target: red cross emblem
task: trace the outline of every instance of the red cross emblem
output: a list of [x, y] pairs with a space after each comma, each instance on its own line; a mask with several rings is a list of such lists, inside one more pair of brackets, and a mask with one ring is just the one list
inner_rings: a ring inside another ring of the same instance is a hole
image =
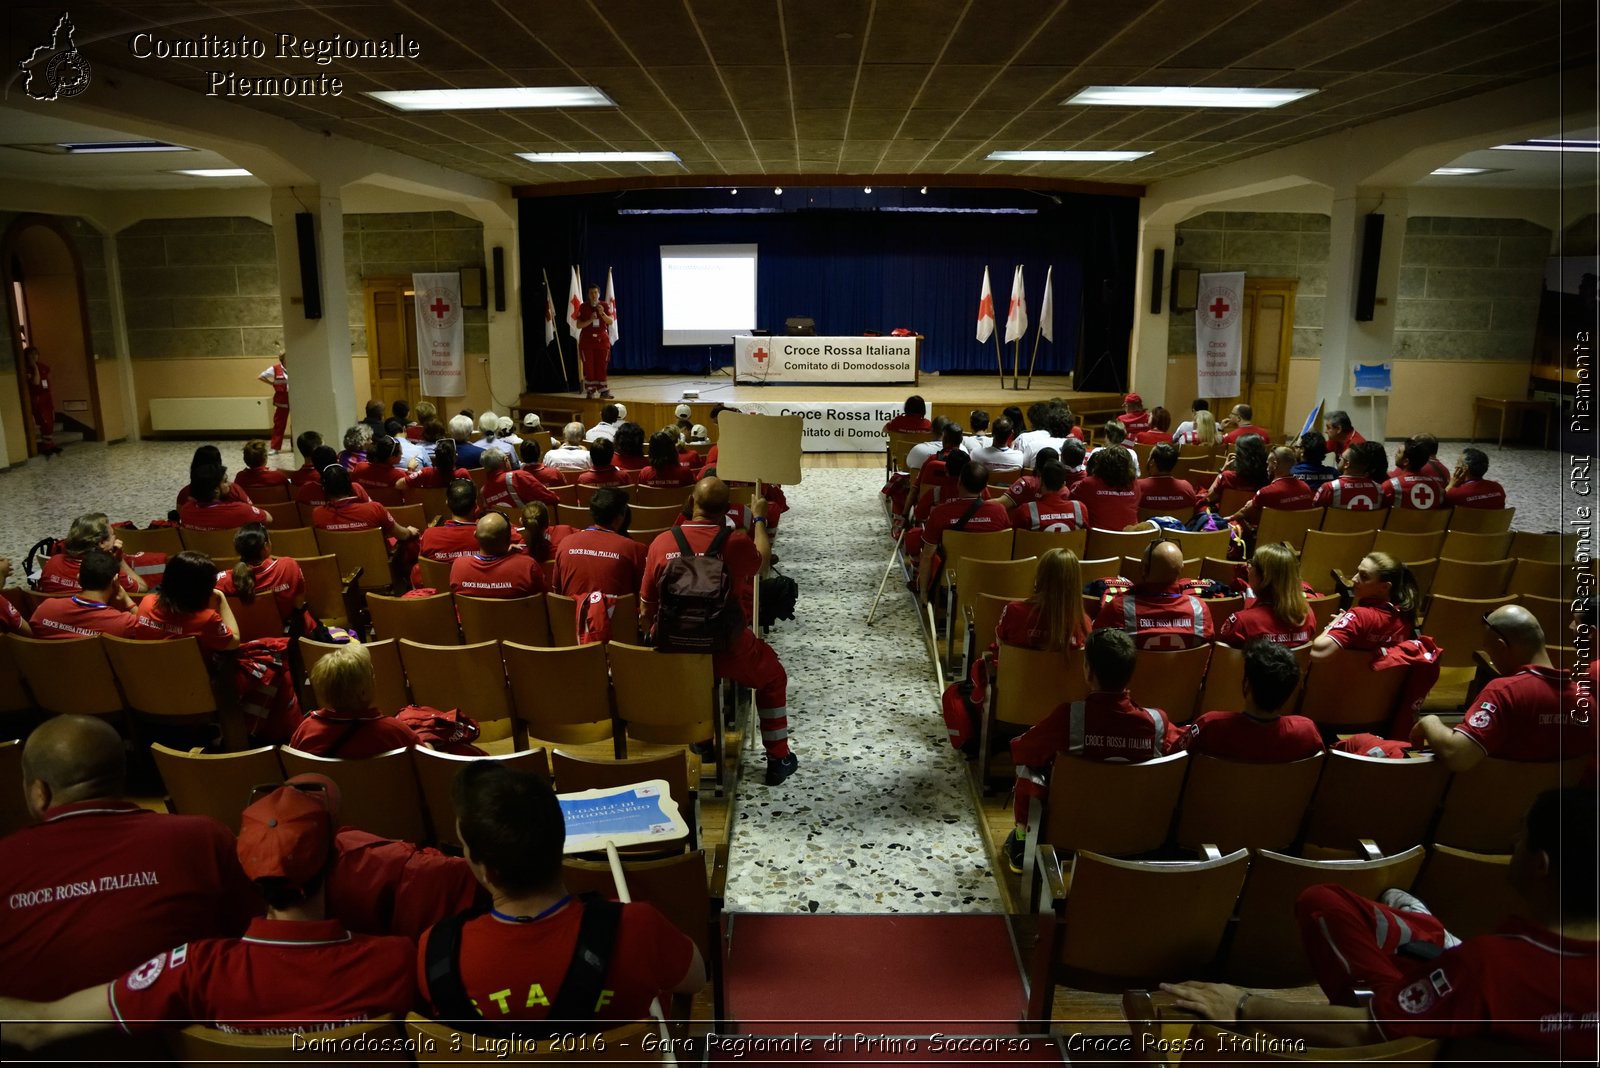
[[760, 364], [765, 362], [768, 357], [768, 354], [764, 347], [758, 347], [751, 353], [751, 357]]
[[428, 306], [429, 310], [433, 312], [438, 319], [442, 320], [447, 312], [451, 310], [451, 305], [445, 303], [441, 297], [436, 297], [434, 302]]
[[1220, 319], [1229, 311], [1230, 307], [1219, 295], [1208, 309], [1216, 318]]

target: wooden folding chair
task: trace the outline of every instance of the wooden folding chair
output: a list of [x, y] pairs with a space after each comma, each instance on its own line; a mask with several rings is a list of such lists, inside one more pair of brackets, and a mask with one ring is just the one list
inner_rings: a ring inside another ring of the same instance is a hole
[[1412, 891], [1452, 934], [1463, 939], [1496, 933], [1507, 918], [1517, 911], [1517, 896], [1509, 880], [1510, 854], [1482, 854], [1435, 844], [1429, 851], [1421, 872], [1413, 884]]
[[403, 492], [407, 503], [421, 505], [426, 524], [442, 516], [448, 517], [450, 513], [447, 504], [447, 488], [423, 488], [409, 487]]
[[276, 598], [268, 593], [262, 593], [247, 603], [235, 595], [228, 595], [227, 600], [237, 622], [239, 639], [243, 642], [264, 638], [283, 636], [284, 622], [278, 611]]
[[[391, 485], [385, 486], [368, 487], [367, 491], [370, 499], [389, 508], [391, 513], [398, 520], [409, 523], [411, 519], [402, 519], [396, 510], [406, 505], [407, 501], [405, 491]], [[411, 513], [413, 515], [426, 513]]]
[[22, 743], [15, 739], [0, 741], [0, 838], [31, 824], [33, 820], [25, 798], [25, 784], [21, 761]]
[[423, 556], [418, 559], [417, 564], [421, 580], [421, 587], [442, 591], [450, 591], [450, 575], [454, 560], [436, 560]]
[[281, 783], [285, 777], [276, 746], [265, 746], [228, 754], [209, 754], [199, 750], [183, 751], [152, 742], [150, 748], [157, 770], [166, 789], [168, 809], [177, 814], [210, 816], [227, 826], [234, 834], [238, 834], [243, 809], [249, 804], [251, 788], [256, 785]]
[[1446, 559], [1475, 563], [1503, 561], [1511, 557], [1512, 533], [1500, 533], [1472, 534], [1452, 530], [1447, 532], [1444, 543], [1438, 555]]
[[[1080, 576], [1085, 583], [1101, 578], [1111, 578], [1121, 576], [1124, 569], [1124, 562], [1122, 558], [1106, 558], [1104, 559], [1084, 559], [1080, 561]], [[1096, 606], [1085, 606], [1092, 616]], [[1122, 576], [1133, 578], [1138, 576]]]
[[1307, 600], [1314, 614], [1319, 632], [1327, 627], [1339, 612], [1339, 598], [1337, 594], [1330, 593], [1314, 596], [1308, 595]]
[[1115, 531], [1092, 527], [1088, 532], [1085, 553], [1088, 558], [1096, 559], [1130, 557], [1141, 558], [1146, 549], [1160, 532], [1153, 524], [1145, 528], [1131, 531]]
[[1512, 557], [1554, 563], [1569, 563], [1575, 559], [1575, 551], [1579, 543], [1579, 535], [1575, 533], [1540, 533], [1515, 531], [1506, 554]]
[[[1564, 564], [1553, 562], [1516, 558], [1506, 591], [1511, 596], [1533, 595], [1545, 598], [1560, 598], [1562, 591]], [[1547, 639], [1560, 631], [1555, 632], [1547, 631]]]
[[464, 641], [468, 644], [496, 640], [516, 640], [530, 645], [546, 647], [552, 645], [544, 593], [518, 598], [481, 598], [455, 596], [455, 609], [459, 619]]
[[1304, 680], [1300, 714], [1310, 718], [1326, 731], [1331, 729], [1344, 733], [1372, 730], [1380, 731], [1391, 721], [1405, 677], [1404, 670], [1373, 670], [1374, 652], [1337, 649], [1327, 659], [1313, 660]]
[[[946, 645], [946, 657], [948, 660], [954, 632], [959, 627], [959, 620], [956, 591], [960, 580], [959, 575], [963, 562], [969, 559], [1003, 561], [1011, 559], [1013, 531], [1009, 529], [1001, 531], [975, 532], [947, 530], [942, 537], [943, 568], [936, 581], [944, 594]], [[934, 550], [932, 546], [925, 546], [919, 584], [930, 575], [927, 564]], [[918, 590], [929, 603], [933, 603], [935, 591], [931, 589], [923, 590]]]
[[650, 756], [616, 759], [591, 759], [560, 749], [552, 751], [551, 760], [557, 792], [566, 794], [598, 789], [608, 789], [658, 779], [668, 783], [670, 795], [689, 828], [689, 839], [656, 846], [647, 843], [632, 852], [658, 854], [698, 849], [701, 837], [699, 790], [700, 760], [686, 748], [676, 748]]
[[[992, 737], [995, 726], [1030, 727], [1041, 721], [1062, 704], [1083, 699], [1088, 693], [1082, 650], [1056, 651], [1035, 650], [1001, 643], [997, 670], [989, 688], [988, 699], [980, 734], [980, 756], [987, 786], [989, 761], [993, 754]], [[1009, 771], [1012, 766], [1007, 753], [1006, 766]]]
[[[1002, 596], [1008, 600], [1026, 599], [1032, 592], [1038, 562], [1036, 558], [1013, 560], [969, 559], [963, 563], [961, 584], [952, 590], [952, 610], [956, 613], [947, 624], [946, 661], [950, 660], [953, 643], [958, 632], [962, 633], [962, 648], [966, 651], [968, 632], [954, 620], [966, 618], [965, 606], [974, 598], [986, 595]], [[963, 659], [963, 672], [968, 663]]]
[[517, 749], [525, 749], [531, 744], [579, 745], [613, 740], [614, 729], [605, 646], [597, 644], [552, 648], [538, 648], [511, 641], [503, 641], [502, 655], [509, 681], [516, 721], [514, 728]]
[[1480, 853], [1511, 853], [1523, 816], [1536, 797], [1545, 790], [1576, 785], [1583, 772], [1586, 758], [1578, 756], [1559, 762], [1525, 762], [1486, 758], [1469, 771], [1453, 775], [1441, 806], [1439, 820], [1433, 832], [1433, 843]]
[[1426, 612], [1421, 628], [1442, 650], [1439, 660], [1440, 674], [1425, 698], [1423, 708], [1430, 711], [1452, 711], [1462, 706], [1477, 673], [1476, 652], [1484, 646], [1482, 616], [1505, 605], [1515, 603], [1515, 597], [1471, 599], [1434, 594], [1426, 600]]
[[[374, 704], [383, 714], [393, 716], [412, 702], [400, 656], [398, 642], [395, 638], [365, 643], [373, 665], [375, 678]], [[311, 669], [320, 658], [341, 646], [318, 642], [302, 636], [298, 643], [308, 682]]]
[[1302, 891], [1316, 885], [1332, 884], [1374, 901], [1386, 888], [1410, 889], [1424, 860], [1424, 849], [1419, 845], [1396, 855], [1357, 860], [1307, 860], [1264, 849], [1255, 852], [1238, 903], [1239, 921], [1229, 948], [1224, 970], [1227, 981], [1249, 986], [1278, 988], [1301, 985], [1314, 981], [1311, 964], [1302, 947], [1294, 905]]
[[1207, 843], [1222, 849], [1287, 849], [1295, 840], [1324, 763], [1322, 753], [1295, 761], [1278, 763], [1248, 763], [1224, 760], [1202, 754], [1191, 754], [1190, 769], [1178, 810], [1175, 838], [1178, 847], [1197, 852]]
[[657, 529], [629, 529], [628, 536], [634, 541], [648, 548], [659, 536], [667, 532], [667, 527]]
[[1516, 508], [1486, 509], [1464, 507], [1457, 507], [1452, 510], [1449, 529], [1469, 533], [1501, 533], [1511, 530]]
[[255, 506], [268, 513], [272, 521], [270, 525], [271, 529], [309, 527], [310, 523], [302, 518], [299, 506], [292, 499], [287, 501], [271, 502], [265, 501], [255, 502]]
[[104, 635], [100, 637], [128, 706], [137, 719], [155, 724], [217, 727], [225, 747], [234, 751], [245, 745], [245, 724], [231, 701], [225, 717], [212, 686], [209, 670], [197, 638], [190, 637], [161, 641], [143, 641]]
[[292, 499], [291, 487], [287, 485], [273, 485], [249, 487], [248, 492], [252, 503], [258, 507], [265, 503], [281, 503]]
[[1376, 532], [1372, 551], [1386, 553], [1403, 563], [1410, 564], [1419, 561], [1437, 558], [1446, 536], [1444, 531], [1405, 533], [1398, 532], [1391, 527]]
[[557, 504], [557, 516], [553, 517], [555, 522], [581, 528], [588, 525], [590, 518], [588, 508], [577, 504]]
[[1185, 650], [1160, 651], [1140, 650], [1136, 658], [1134, 672], [1129, 685], [1130, 696], [1136, 705], [1162, 710], [1173, 723], [1188, 723], [1196, 713], [1196, 702], [1202, 690], [1212, 647], [1208, 644]]
[[296, 557], [305, 580], [308, 606], [314, 616], [326, 626], [344, 627], [349, 624], [349, 611], [346, 594], [347, 589], [334, 554]]
[[1446, 506], [1431, 509], [1391, 508], [1384, 529], [1403, 534], [1418, 533], [1436, 534], [1446, 531], [1450, 526], [1452, 508]]
[[458, 708], [481, 725], [480, 742], [490, 742], [511, 737], [513, 732], [512, 707], [498, 642], [492, 641], [463, 645], [426, 644], [402, 638], [399, 642], [400, 654], [414, 703], [441, 709]]
[[410, 748], [399, 748], [367, 758], [345, 759], [316, 756], [284, 745], [278, 753], [287, 777], [313, 773], [327, 776], [340, 787], [340, 826], [353, 827], [386, 838], [418, 844], [429, 842], [428, 826]]
[[1307, 531], [1320, 528], [1323, 520], [1323, 508], [1311, 508], [1293, 510], [1263, 508], [1256, 532], [1255, 545], [1287, 543], [1298, 553], [1302, 550]]
[[1207, 557], [1225, 558], [1228, 554], [1230, 543], [1230, 533], [1226, 530], [1195, 532], [1180, 530], [1170, 530], [1165, 532], [1168, 538], [1176, 542], [1183, 549], [1183, 555], [1186, 560], [1197, 560]]
[[710, 654], [674, 654], [614, 641], [608, 647], [619, 728], [618, 735], [626, 755], [630, 737], [647, 743], [688, 746], [712, 738], [715, 752], [715, 773], [719, 788], [727, 787], [722, 717], [718, 714], [716, 685]]
[[550, 778], [549, 763], [545, 749], [538, 748], [505, 754], [471, 756], [437, 752], [423, 745], [410, 749], [424, 807], [433, 831], [433, 842], [440, 846], [460, 848], [462, 844], [456, 829], [456, 817], [452, 791], [455, 778], [463, 767], [473, 762], [492, 761], [501, 763], [515, 771], [536, 775], [548, 782]]
[[346, 531], [331, 531], [318, 528], [315, 533], [319, 548], [323, 553], [335, 555], [341, 576], [350, 576], [360, 569], [359, 585], [362, 590], [389, 589], [392, 585], [388, 551], [383, 534], [378, 530]]
[[1405, 562], [1405, 566], [1411, 574], [1420, 593], [1425, 596], [1431, 591], [1440, 566], [1440, 561], [1437, 557], [1422, 560]]
[[[173, 1033], [171, 1040], [178, 1063], [213, 1065], [243, 1062], [284, 1062], [298, 1055], [306, 1048], [304, 1032], [290, 1034], [230, 1032], [193, 1023]], [[370, 1058], [370, 1049], [397, 1048], [405, 1032], [394, 1018], [381, 1018], [314, 1032], [316, 1040], [330, 1043], [317, 1053], [318, 1059], [358, 1061]]]
[[287, 556], [301, 559], [321, 555], [317, 545], [313, 528], [307, 527], [289, 527], [282, 529], [274, 527], [269, 532], [272, 544], [273, 554], [280, 556]]
[[75, 714], [111, 718], [120, 717], [124, 709], [124, 701], [102, 639], [98, 637], [77, 639], [35, 639], [13, 634], [6, 636], [5, 643], [12, 656], [16, 669], [38, 707], [57, 715]]
[[1375, 532], [1386, 526], [1390, 509], [1383, 508], [1362, 510], [1332, 507], [1326, 507], [1321, 528], [1325, 533], [1342, 534]]
[[35, 706], [15, 657], [15, 648], [10, 639], [14, 636], [0, 634], [0, 714], [27, 711]]
[[[622, 1024], [575, 1041], [571, 1036], [518, 1042], [516, 1056], [518, 1061], [547, 1062], [563, 1064], [592, 1062], [616, 1064], [617, 1050], [627, 1050], [630, 1063], [665, 1063], [665, 1043], [645, 1041], [657, 1035], [658, 1024], [654, 1019]], [[406, 1033], [414, 1042], [417, 1062], [505, 1062], [505, 1056], [491, 1043], [462, 1043], [460, 1032], [446, 1024], [435, 1022], [412, 1012], [405, 1018]]]
[[1555, 597], [1543, 597], [1531, 594], [1524, 594], [1516, 598], [1518, 603], [1532, 613], [1538, 621], [1548, 640], [1564, 634], [1571, 614], [1571, 604], [1569, 600]]
[[[1330, 571], [1337, 569], [1348, 578], [1353, 576], [1362, 558], [1370, 552], [1377, 533], [1373, 530], [1342, 533], [1331, 533], [1325, 530], [1308, 531], [1301, 555], [1301, 577], [1320, 593], [1334, 593], [1335, 587]], [[1330, 514], [1339, 510], [1329, 509]]]
[[1226, 488], [1221, 493], [1217, 507], [1218, 511], [1224, 516], [1231, 516], [1250, 502], [1254, 497], [1256, 491], [1245, 488]]
[[[629, 525], [644, 529], [670, 529], [682, 512], [681, 505], [668, 505], [659, 506], [631, 505], [632, 520]], [[586, 510], [580, 521], [572, 524], [576, 526], [587, 526], [590, 521]]]
[[127, 527], [112, 528], [113, 535], [122, 542], [124, 552], [129, 554], [145, 552], [156, 552], [163, 553], [170, 557], [185, 550], [178, 528], [173, 526], [159, 526], [146, 529]]
[[628, 489], [630, 504], [636, 507], [666, 507], [681, 508], [690, 496], [693, 487], [671, 487], [633, 486]]
[[[1215, 711], [1241, 711], [1244, 706], [1242, 691], [1244, 672], [1244, 649], [1217, 642], [1212, 644], [1203, 687], [1200, 693], [1198, 707], [1200, 713]], [[1293, 699], [1286, 707], [1294, 708]]]
[[1086, 556], [1087, 530], [1081, 529], [1070, 531], [1035, 531], [1019, 528], [1013, 530], [1012, 559], [1042, 556], [1052, 548], [1064, 548], [1082, 561]]
[[1463, 561], [1446, 556], [1441, 559], [1430, 589], [1432, 595], [1460, 599], [1479, 600], [1502, 597], [1506, 592], [1516, 561], [1511, 559], [1476, 562]]
[[179, 534], [184, 550], [200, 552], [213, 558], [223, 556], [236, 555], [234, 548], [234, 537], [238, 532], [238, 528], [218, 530], [197, 530], [185, 527], [179, 527]]
[[459, 645], [461, 641], [453, 595], [448, 590], [430, 596], [416, 597], [395, 597], [374, 593], [367, 593], [366, 602], [372, 620], [371, 636], [375, 639], [406, 639], [436, 645]]
[[[1123, 576], [1132, 578], [1136, 580], [1143, 573], [1143, 561], [1142, 556], [1124, 556], [1120, 562], [1120, 572]], [[1179, 573], [1180, 577], [1186, 579], [1198, 579], [1202, 577], [1203, 561], [1198, 558], [1184, 560]]]
[[421, 529], [425, 525], [429, 518], [426, 514], [426, 510], [421, 504], [398, 504], [389, 507], [390, 514], [397, 523]]
[[1410, 759], [1400, 760], [1328, 750], [1322, 775], [1307, 810], [1303, 841], [1307, 844], [1352, 853], [1359, 850], [1362, 839], [1372, 840], [1383, 853], [1394, 854], [1424, 842], [1450, 777], [1446, 766], [1428, 753], [1414, 753]]
[[[551, 646], [562, 647], [578, 644], [576, 626], [576, 600], [549, 592], [545, 601], [548, 619]], [[611, 616], [612, 640], [638, 645], [639, 635], [638, 603], [636, 594], [623, 594], [616, 599]]]

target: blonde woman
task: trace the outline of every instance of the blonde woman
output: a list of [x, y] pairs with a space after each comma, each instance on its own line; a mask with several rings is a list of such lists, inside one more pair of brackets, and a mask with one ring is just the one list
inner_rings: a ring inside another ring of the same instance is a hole
[[1002, 612], [996, 634], [996, 642], [1042, 650], [1064, 650], [1081, 648], [1091, 625], [1083, 606], [1082, 580], [1078, 558], [1068, 550], [1057, 548], [1048, 551], [1040, 558], [1036, 572], [1033, 593], [1028, 599], [1010, 602]]
[[1298, 559], [1290, 546], [1281, 542], [1259, 545], [1247, 565], [1247, 576], [1250, 592], [1246, 605], [1227, 619], [1218, 632], [1218, 641], [1241, 649], [1255, 638], [1262, 638], [1276, 644], [1292, 647], [1312, 642], [1317, 633], [1315, 617], [1305, 595]]
[[1221, 434], [1217, 426], [1214, 415], [1207, 410], [1194, 412], [1193, 426], [1186, 429], [1181, 429], [1174, 437], [1174, 443], [1180, 445], [1198, 444], [1216, 446], [1221, 443]]

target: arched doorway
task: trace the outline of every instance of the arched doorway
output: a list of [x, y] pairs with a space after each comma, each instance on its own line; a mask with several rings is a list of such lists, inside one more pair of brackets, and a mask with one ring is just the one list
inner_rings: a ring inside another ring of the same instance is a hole
[[14, 220], [0, 240], [0, 282], [3, 286], [28, 456], [36, 455], [38, 434], [33, 419], [21, 350], [28, 344], [36, 345], [51, 370], [51, 384], [58, 421], [90, 438], [99, 437], [102, 424], [99, 393], [93, 361], [93, 344], [81, 261], [71, 238], [54, 217], [29, 213]]

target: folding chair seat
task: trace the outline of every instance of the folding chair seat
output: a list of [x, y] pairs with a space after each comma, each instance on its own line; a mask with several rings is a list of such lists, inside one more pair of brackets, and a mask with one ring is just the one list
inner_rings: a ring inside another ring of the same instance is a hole
[[1457, 507], [1452, 511], [1449, 529], [1469, 533], [1501, 533], [1511, 530], [1516, 508], [1494, 509], [1482, 509], [1465, 507]]
[[1256, 545], [1287, 543], [1297, 552], [1301, 552], [1308, 530], [1319, 529], [1323, 521], [1323, 509], [1313, 508], [1294, 510], [1263, 508], [1256, 532]]
[[1088, 529], [1085, 553], [1086, 557], [1096, 559], [1129, 557], [1140, 558], [1160, 531], [1152, 524], [1144, 528], [1131, 531], [1115, 531], [1098, 528]]
[[360, 569], [361, 575], [358, 584], [362, 590], [389, 589], [392, 585], [388, 551], [383, 534], [379, 530], [335, 531], [316, 529], [315, 536], [322, 553], [335, 555], [341, 576], [350, 576]]
[[337, 559], [333, 554], [296, 558], [305, 580], [308, 606], [314, 616], [326, 626], [348, 627], [350, 613], [347, 597], [347, 587], [340, 572]]
[[1513, 537], [1510, 533], [1473, 534], [1456, 531], [1448, 531], [1439, 555], [1447, 559], [1476, 563], [1502, 561], [1509, 558]]
[[513, 734], [512, 707], [498, 643], [491, 641], [462, 646], [427, 644], [400, 638], [400, 656], [415, 704], [441, 709], [457, 708], [478, 723], [481, 729], [479, 744], [510, 738]]
[[345, 759], [317, 756], [284, 745], [279, 752], [285, 775], [320, 774], [331, 778], [340, 788], [340, 826], [357, 828], [382, 837], [418, 844], [425, 844], [430, 838], [419, 785], [410, 748], [399, 748], [370, 757], [355, 759]]
[[436, 645], [459, 645], [460, 639], [453, 596], [448, 590], [430, 596], [420, 597], [396, 597], [368, 592], [366, 602], [372, 623], [372, 637], [376, 639], [406, 639]]
[[1554, 563], [1564, 563], [1574, 560], [1580, 536], [1576, 533], [1539, 533], [1523, 531], [1514, 531], [1511, 544], [1506, 554], [1512, 557]]
[[[9, 651], [18, 673], [37, 707], [57, 715], [76, 714], [118, 718], [124, 710], [124, 701], [102, 638], [62, 639], [35, 639], [13, 634], [5, 636], [4, 645]], [[21, 687], [17, 687], [16, 696], [21, 696]]]
[[1166, 651], [1141, 650], [1137, 653], [1133, 675], [1129, 685], [1130, 695], [1135, 704], [1162, 710], [1173, 723], [1186, 723], [1194, 718], [1196, 701], [1201, 692], [1212, 647], [1208, 644], [1189, 649]]
[[[551, 646], [564, 647], [578, 644], [576, 626], [576, 600], [550, 592], [545, 599]], [[620, 595], [615, 602], [611, 618], [612, 640], [638, 645], [639, 631], [637, 594]]]
[[1451, 776], [1442, 761], [1427, 753], [1414, 753], [1410, 759], [1399, 760], [1328, 750], [1323, 772], [1309, 805], [1302, 839], [1307, 844], [1333, 850], [1357, 852], [1362, 839], [1372, 840], [1384, 854], [1394, 854], [1424, 842]]
[[1444, 531], [1401, 533], [1391, 527], [1377, 531], [1372, 551], [1386, 553], [1403, 563], [1409, 564], [1438, 557], [1446, 536]]
[[[1558, 562], [1550, 562], [1516, 557], [1506, 591], [1512, 596], [1531, 595], [1547, 598], [1560, 598], [1562, 591], [1564, 565]], [[1546, 630], [1547, 641], [1552, 638], [1552, 631]]]
[[1191, 754], [1190, 768], [1183, 795], [1179, 802], [1175, 838], [1178, 847], [1197, 852], [1207, 843], [1222, 849], [1286, 849], [1295, 841], [1325, 759], [1321, 753], [1289, 763], [1247, 763], [1223, 760], [1202, 754]]
[[1584, 770], [1585, 758], [1580, 756], [1553, 762], [1519, 762], [1487, 757], [1470, 770], [1452, 776], [1441, 806], [1439, 820], [1433, 832], [1433, 843], [1480, 853], [1510, 853], [1523, 816], [1538, 794], [1545, 790], [1576, 785]]
[[717, 714], [717, 691], [710, 654], [674, 654], [614, 641], [608, 647], [619, 728], [618, 734], [626, 756], [629, 738], [655, 744], [690, 745], [712, 738], [716, 755], [716, 777], [719, 785], [724, 785], [723, 718]]
[[1433, 845], [1411, 890], [1447, 928], [1451, 933], [1463, 939], [1496, 932], [1517, 907], [1517, 899], [1508, 877], [1510, 854], [1480, 854], [1443, 845]]
[[542, 593], [518, 598], [481, 598], [456, 596], [454, 601], [464, 640], [468, 644], [498, 640], [516, 640], [530, 645], [547, 647], [551, 645], [548, 610], [545, 601], [546, 595]]
[[1392, 719], [1406, 672], [1398, 669], [1376, 671], [1372, 669], [1375, 653], [1337, 649], [1328, 658], [1313, 661], [1304, 679], [1300, 714], [1312, 719], [1326, 733], [1332, 729], [1347, 734], [1365, 730], [1381, 730]]
[[1441, 533], [1449, 528], [1453, 510], [1450, 506], [1428, 509], [1391, 508], [1384, 529], [1400, 533]]
[[313, 528], [292, 526], [280, 529], [275, 526], [269, 530], [274, 554], [280, 556], [288, 556], [300, 559], [321, 555], [317, 545]]
[[1319, 529], [1326, 533], [1339, 534], [1376, 532], [1386, 526], [1390, 509], [1384, 508], [1365, 510], [1327, 507], [1324, 512], [1322, 525]]
[[[398, 639], [387, 639], [364, 643], [373, 664], [375, 678], [374, 701], [376, 707], [386, 715], [394, 716], [412, 701], [406, 682], [405, 670], [401, 660]], [[334, 644], [322, 643], [302, 636], [297, 643], [309, 682], [310, 670], [321, 657], [342, 646]]]
[[285, 778], [276, 746], [259, 747], [234, 753], [209, 754], [199, 750], [183, 751], [152, 742], [150, 750], [168, 796], [167, 809], [178, 814], [211, 816], [238, 834], [242, 812], [249, 802], [251, 789], [256, 785], [281, 783]]
[[518, 750], [533, 744], [579, 745], [613, 740], [614, 726], [605, 646], [597, 644], [551, 648], [537, 648], [507, 640], [500, 645], [508, 678], [516, 720], [514, 731]]
[[[1377, 533], [1375, 528], [1371, 530], [1334, 533], [1323, 530], [1308, 531], [1301, 556], [1301, 577], [1320, 593], [1334, 593], [1335, 588], [1330, 572], [1336, 568], [1347, 577], [1352, 577], [1362, 558], [1370, 552]], [[1330, 514], [1339, 510], [1329, 509]]]
[[179, 533], [184, 550], [199, 552], [211, 557], [234, 555], [234, 537], [238, 532], [238, 528], [218, 530], [197, 530], [180, 526]]
[[665, 848], [647, 843], [640, 847], [630, 847], [636, 853], [680, 852], [684, 849], [698, 850], [701, 839], [699, 788], [700, 759], [687, 748], [675, 748], [650, 756], [616, 759], [592, 759], [560, 749], [552, 751], [551, 761], [557, 793], [568, 794], [597, 789], [608, 789], [657, 779], [667, 782], [671, 797], [690, 830], [688, 841], [668, 843]]
[[102, 635], [105, 650], [126, 702], [136, 719], [158, 725], [216, 727], [227, 749], [239, 749], [245, 745], [245, 724], [231, 701], [225, 717], [213, 689], [209, 668], [196, 638], [190, 637], [161, 641], [142, 641]]
[[455, 778], [463, 767], [472, 762], [493, 761], [501, 763], [515, 771], [537, 775], [548, 782], [550, 778], [549, 762], [545, 750], [538, 748], [505, 754], [471, 756], [437, 752], [424, 746], [419, 746], [411, 750], [424, 808], [433, 832], [433, 843], [442, 846], [460, 848], [462, 844], [456, 829], [456, 817], [452, 791]]
[[127, 527], [113, 528], [112, 534], [122, 542], [125, 553], [157, 552], [172, 556], [185, 550], [178, 528], [174, 526], [159, 526], [146, 529]]
[[1238, 903], [1238, 921], [1223, 970], [1228, 981], [1249, 986], [1279, 988], [1306, 984], [1315, 981], [1310, 962], [1303, 951], [1294, 905], [1301, 892], [1314, 885], [1329, 884], [1340, 886], [1368, 899], [1376, 899], [1386, 888], [1410, 889], [1423, 862], [1425, 850], [1419, 845], [1396, 855], [1360, 860], [1308, 860], [1260, 849], [1253, 856]]

